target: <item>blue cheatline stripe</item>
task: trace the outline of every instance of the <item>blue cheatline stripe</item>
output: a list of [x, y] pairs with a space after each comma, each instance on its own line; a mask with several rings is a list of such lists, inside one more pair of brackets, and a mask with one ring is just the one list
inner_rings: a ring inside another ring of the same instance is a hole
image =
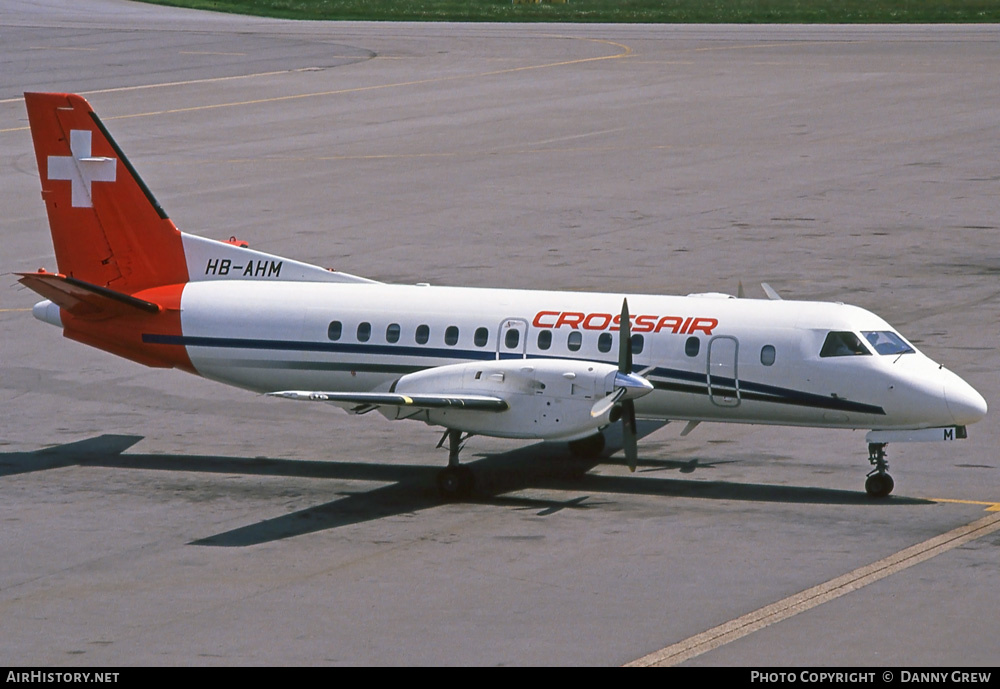
[[[744, 379], [738, 380], [741, 399], [841, 411], [881, 415], [885, 415], [885, 410], [879, 406], [748, 381]], [[654, 388], [696, 394], [708, 394], [708, 380], [706, 374], [681, 370], [657, 367], [645, 373]], [[712, 377], [718, 388], [735, 388], [736, 381], [731, 378]], [[667, 380], [656, 380], [662, 378]]]
[[[489, 361], [496, 359], [496, 351], [491, 349], [475, 350], [453, 348], [449, 349], [429, 347], [386, 345], [358, 343], [322, 342], [275, 340], [207, 337], [153, 334], [142, 334], [142, 342], [147, 343], [199, 347], [339, 353], [348, 354], [360, 354], [403, 357], [422, 357]], [[521, 352], [501, 353], [501, 359], [521, 359]]]
[[[491, 349], [473, 350], [469, 349], [351, 343], [208, 337], [144, 333], [142, 339], [143, 343], [195, 347], [358, 354], [379, 356], [430, 358], [473, 361], [492, 361], [496, 359], [496, 351]], [[847, 412], [885, 415], [884, 409], [879, 406], [738, 379], [741, 399]], [[643, 372], [656, 389], [693, 394], [708, 395], [708, 381], [706, 373], [659, 367], [654, 367]], [[368, 362], [328, 364], [320, 362], [273, 362], [259, 361], [259, 367], [282, 368], [309, 368], [381, 372], [402, 372], [403, 366], [390, 366]], [[719, 388], [733, 388], [736, 382], [733, 378], [713, 377]], [[515, 360], [523, 358], [520, 352], [501, 353], [501, 360]], [[561, 358], [569, 360], [590, 360], [594, 359], [551, 356], [543, 358]], [[415, 371], [420, 368], [405, 367]]]

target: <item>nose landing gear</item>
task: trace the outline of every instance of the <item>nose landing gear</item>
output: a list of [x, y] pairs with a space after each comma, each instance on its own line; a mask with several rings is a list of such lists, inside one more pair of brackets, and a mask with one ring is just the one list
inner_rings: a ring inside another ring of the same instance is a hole
[[885, 449], [888, 443], [869, 443], [869, 463], [875, 467], [867, 476], [865, 488], [869, 496], [873, 498], [883, 498], [889, 495], [894, 487], [894, 482], [891, 476], [887, 473], [888, 465]]

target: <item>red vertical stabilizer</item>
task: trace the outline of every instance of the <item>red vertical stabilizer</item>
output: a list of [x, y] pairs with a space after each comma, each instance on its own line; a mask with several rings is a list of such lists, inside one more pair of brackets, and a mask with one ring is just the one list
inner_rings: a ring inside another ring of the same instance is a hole
[[59, 273], [22, 273], [19, 281], [60, 307], [60, 320], [67, 337], [150, 366], [171, 366], [194, 371], [184, 347], [149, 343], [150, 335], [181, 335], [180, 299], [189, 276], [180, 232], [171, 222], [85, 99], [73, 94], [25, 93], [25, 99]]
[[84, 98], [71, 94], [26, 93], [25, 98], [39, 171], [59, 272], [69, 277], [127, 294], [150, 288], [187, 282], [188, 274], [180, 233], [162, 209]]

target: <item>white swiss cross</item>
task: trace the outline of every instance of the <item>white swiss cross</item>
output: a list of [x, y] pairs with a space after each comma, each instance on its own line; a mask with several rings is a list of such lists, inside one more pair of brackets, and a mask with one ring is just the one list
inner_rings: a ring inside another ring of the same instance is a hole
[[91, 182], [115, 182], [117, 159], [105, 157], [92, 157], [92, 132], [88, 130], [70, 130], [70, 142], [71, 156], [48, 156], [48, 180], [67, 180], [71, 182], [73, 207], [94, 207], [91, 195]]

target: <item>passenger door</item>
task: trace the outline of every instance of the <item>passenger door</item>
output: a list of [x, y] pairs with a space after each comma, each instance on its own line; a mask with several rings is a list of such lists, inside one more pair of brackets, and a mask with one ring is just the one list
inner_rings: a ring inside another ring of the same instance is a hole
[[527, 320], [520, 318], [509, 318], [503, 320], [498, 327], [496, 356], [498, 360], [502, 358], [526, 358], [528, 327]]
[[738, 353], [739, 347], [737, 338], [726, 336], [718, 336], [711, 339], [708, 346], [708, 364], [707, 377], [709, 398], [715, 405], [723, 407], [735, 407], [741, 404], [738, 375]]

